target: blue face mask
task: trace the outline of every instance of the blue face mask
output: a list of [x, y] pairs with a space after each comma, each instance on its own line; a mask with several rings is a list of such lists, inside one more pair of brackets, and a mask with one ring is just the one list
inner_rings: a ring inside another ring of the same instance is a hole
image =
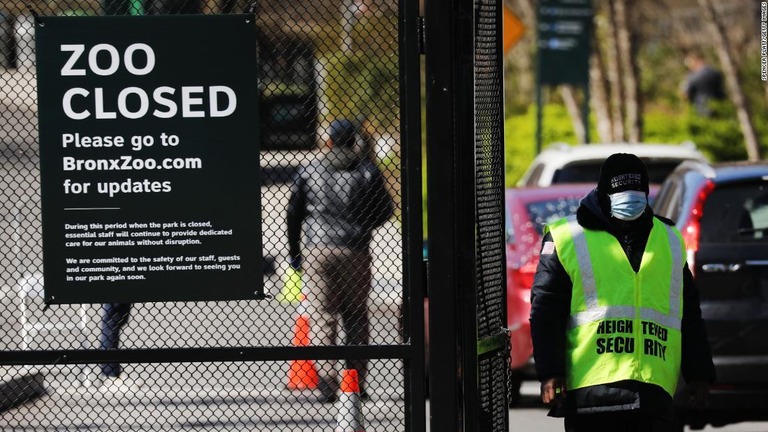
[[645, 210], [647, 203], [647, 197], [645, 193], [640, 191], [634, 191], [630, 190], [628, 191], [620, 192], [609, 195], [611, 206], [611, 215], [617, 219], [625, 221], [633, 221], [640, 217]]

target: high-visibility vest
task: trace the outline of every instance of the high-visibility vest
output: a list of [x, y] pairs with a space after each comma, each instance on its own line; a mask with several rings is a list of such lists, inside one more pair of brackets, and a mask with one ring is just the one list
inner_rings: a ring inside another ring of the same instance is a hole
[[658, 385], [673, 396], [678, 382], [681, 357], [681, 335], [684, 243], [678, 230], [654, 218], [653, 224], [638, 273], [634, 271], [619, 241], [606, 231], [583, 229], [572, 216], [547, 226], [555, 244], [559, 259], [571, 279], [573, 286], [567, 334], [566, 375], [566, 389], [573, 389], [625, 380], [631, 380]]

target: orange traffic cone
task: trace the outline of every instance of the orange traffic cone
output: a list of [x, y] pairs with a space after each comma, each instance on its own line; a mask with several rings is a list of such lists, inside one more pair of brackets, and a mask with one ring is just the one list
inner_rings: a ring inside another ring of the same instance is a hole
[[[288, 374], [288, 379], [287, 388], [292, 390], [313, 389], [318, 388], [319, 376], [313, 360], [292, 360]], [[294, 328], [293, 346], [309, 346], [310, 342], [310, 324], [309, 317], [304, 307], [304, 298], [302, 298], [297, 308], [297, 317]]]
[[353, 369], [346, 369], [342, 371], [342, 377], [340, 389], [341, 391], [338, 404], [337, 423], [335, 432], [365, 432], [365, 428], [360, 395], [360, 390], [357, 370]]

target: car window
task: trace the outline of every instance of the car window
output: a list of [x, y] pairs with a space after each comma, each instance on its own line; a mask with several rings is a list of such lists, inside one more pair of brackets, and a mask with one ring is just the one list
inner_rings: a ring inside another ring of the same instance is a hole
[[652, 183], [662, 183], [668, 176], [681, 162], [681, 160], [650, 160], [644, 159], [649, 175], [649, 181]]
[[676, 223], [680, 216], [682, 205], [682, 191], [679, 182], [675, 181], [671, 181], [664, 184], [652, 204], [655, 214], [668, 218]]
[[553, 177], [552, 184], [563, 183], [597, 183], [599, 178], [599, 171], [603, 161], [591, 161], [572, 163], [565, 166], [557, 170], [556, 171]]
[[525, 180], [523, 184], [530, 185], [537, 185], [544, 169], [544, 164], [538, 163], [530, 170], [530, 173]]
[[271, 118], [273, 122], [277, 124], [288, 123], [295, 121], [301, 117], [304, 112], [302, 103], [283, 102], [285, 103], [277, 103], [271, 107]]
[[526, 205], [526, 209], [528, 213], [531, 223], [533, 224], [539, 235], [543, 235], [543, 229], [545, 224], [549, 223], [561, 218], [575, 214], [580, 202], [580, 198], [574, 197], [568, 198], [560, 198], [542, 201], [531, 202]]
[[701, 242], [731, 243], [736, 242], [768, 242], [768, 181], [760, 181], [733, 185], [727, 185], [716, 187], [707, 199], [704, 207], [701, 230]]
[[[599, 179], [599, 173], [603, 160], [595, 161], [580, 161], [569, 164], [557, 170], [554, 175], [552, 183], [574, 183], [578, 182], [591, 183], [597, 183]], [[654, 183], [658, 184], [662, 183], [671, 172], [680, 164], [681, 160], [673, 159], [653, 159], [641, 158], [647, 167], [650, 183]]]

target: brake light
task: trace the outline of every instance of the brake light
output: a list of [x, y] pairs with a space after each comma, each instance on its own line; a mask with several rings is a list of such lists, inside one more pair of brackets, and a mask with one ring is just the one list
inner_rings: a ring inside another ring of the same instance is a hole
[[536, 270], [537, 263], [533, 262], [529, 262], [518, 268], [512, 270], [512, 276], [515, 287], [516, 286], [523, 289], [530, 290], [532, 286]]
[[700, 225], [703, 214], [703, 208], [707, 198], [714, 188], [714, 183], [710, 180], [706, 180], [698, 192], [692, 207], [690, 216], [681, 233], [687, 249], [687, 262], [692, 273], [694, 273], [695, 265], [694, 266], [695, 252], [699, 249], [700, 229]]

